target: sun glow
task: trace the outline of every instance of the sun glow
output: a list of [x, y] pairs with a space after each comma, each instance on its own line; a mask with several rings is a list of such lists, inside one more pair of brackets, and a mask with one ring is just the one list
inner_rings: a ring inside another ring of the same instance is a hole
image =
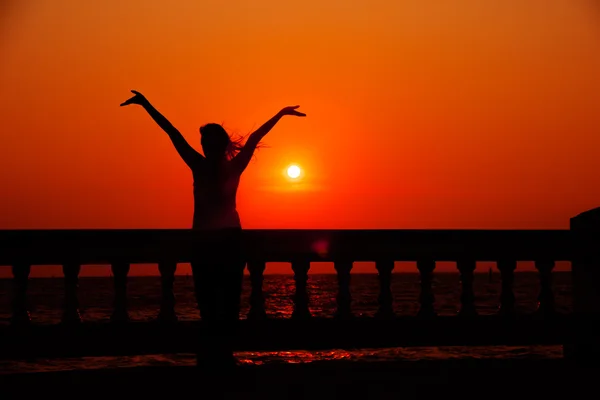
[[288, 177], [295, 179], [299, 178], [301, 174], [301, 170], [299, 166], [295, 165], [292, 165], [288, 167], [287, 172]]

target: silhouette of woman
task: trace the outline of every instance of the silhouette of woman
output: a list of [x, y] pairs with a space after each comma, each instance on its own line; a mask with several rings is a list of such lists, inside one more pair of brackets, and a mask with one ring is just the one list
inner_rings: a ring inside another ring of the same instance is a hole
[[221, 125], [212, 123], [200, 127], [201, 144], [204, 156], [192, 148], [178, 130], [159, 112], [150, 103], [141, 93], [132, 90], [134, 96], [122, 103], [121, 106], [136, 104], [142, 106], [159, 126], [168, 134], [176, 150], [192, 172], [193, 178], [194, 208], [192, 229], [210, 231], [209, 238], [198, 245], [194, 258], [191, 263], [196, 297], [202, 320], [205, 321], [211, 337], [210, 343], [203, 343], [198, 353], [198, 363], [207, 362], [212, 368], [218, 362], [235, 363], [228, 336], [234, 332], [239, 316], [242, 279], [245, 265], [240, 218], [236, 209], [236, 195], [241, 175], [250, 161], [259, 142], [276, 124], [284, 116], [305, 116], [305, 114], [295, 110], [300, 106], [285, 107], [250, 135], [244, 146], [233, 140]]

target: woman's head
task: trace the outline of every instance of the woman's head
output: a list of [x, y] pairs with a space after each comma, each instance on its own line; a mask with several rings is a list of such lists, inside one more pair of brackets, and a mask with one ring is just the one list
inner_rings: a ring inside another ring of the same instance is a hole
[[200, 127], [201, 143], [205, 157], [208, 159], [220, 159], [225, 158], [230, 159], [241, 149], [241, 143], [237, 140], [232, 140], [227, 132], [220, 124], [213, 123], [209, 123]]

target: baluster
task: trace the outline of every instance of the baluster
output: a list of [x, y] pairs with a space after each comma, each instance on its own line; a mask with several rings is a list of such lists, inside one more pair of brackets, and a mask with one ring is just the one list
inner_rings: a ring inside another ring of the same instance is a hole
[[64, 276], [65, 294], [64, 312], [62, 318], [62, 322], [65, 324], [76, 324], [82, 321], [79, 309], [78, 291], [79, 275], [81, 267], [78, 263], [65, 263], [62, 267]]
[[536, 313], [546, 316], [551, 316], [555, 314], [555, 301], [552, 286], [552, 271], [555, 266], [555, 262], [548, 260], [535, 261], [535, 266], [539, 273], [540, 287], [540, 292], [538, 298], [538, 304]]
[[437, 316], [434, 307], [435, 299], [432, 288], [433, 276], [433, 272], [435, 269], [436, 264], [434, 260], [421, 260], [416, 262], [420, 275], [420, 281], [421, 291], [419, 299], [420, 303], [420, 307], [417, 316], [427, 318]]
[[471, 260], [463, 260], [457, 262], [457, 267], [460, 273], [461, 287], [462, 290], [460, 299], [461, 303], [461, 307], [458, 314], [460, 316], [472, 317], [477, 315], [475, 304], [475, 298], [473, 289], [474, 273], [476, 266], [476, 262]]
[[14, 296], [12, 306], [12, 314], [11, 323], [14, 325], [26, 325], [30, 323], [31, 319], [27, 304], [27, 297], [28, 279], [30, 274], [31, 266], [28, 264], [14, 264], [12, 270], [14, 281]]
[[250, 304], [250, 309], [248, 315], [249, 319], [257, 320], [266, 319], [265, 301], [263, 291], [264, 272], [267, 264], [263, 261], [249, 261], [247, 265], [250, 276], [251, 287]]
[[513, 289], [514, 276], [514, 272], [516, 268], [516, 261], [502, 260], [497, 262], [497, 268], [499, 269], [501, 276], [501, 289], [499, 313], [500, 315], [511, 316], [515, 314], [515, 297]]
[[158, 266], [161, 278], [162, 297], [158, 319], [161, 322], [174, 322], [178, 320], [175, 310], [175, 299], [173, 287], [175, 278], [175, 274], [177, 266], [177, 263], [173, 261], [167, 262], [160, 262]]
[[337, 273], [338, 283], [337, 308], [336, 317], [341, 318], [348, 318], [352, 317], [351, 305], [352, 299], [350, 290], [351, 272], [353, 265], [353, 261], [339, 261], [334, 263], [334, 267]]
[[310, 318], [311, 316], [309, 308], [309, 301], [307, 289], [308, 272], [310, 268], [310, 261], [300, 260], [291, 262], [294, 275], [296, 290], [294, 298], [294, 310], [292, 316], [294, 318]]
[[126, 291], [127, 287], [127, 276], [131, 266], [127, 263], [119, 262], [111, 265], [112, 272], [114, 276], [114, 287], [115, 291], [114, 304], [114, 310], [110, 320], [113, 322], [125, 322], [129, 321], [129, 317], [127, 309], [127, 295]]
[[380, 285], [380, 291], [378, 299], [379, 307], [376, 317], [383, 318], [390, 318], [394, 316], [393, 305], [393, 298], [391, 288], [392, 276], [392, 272], [394, 268], [394, 260], [380, 260], [376, 262], [376, 268], [378, 272], [378, 276]]

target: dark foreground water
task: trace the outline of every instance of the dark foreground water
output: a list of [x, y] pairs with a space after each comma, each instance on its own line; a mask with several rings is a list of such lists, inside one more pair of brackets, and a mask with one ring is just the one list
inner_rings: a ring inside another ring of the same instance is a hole
[[[338, 350], [313, 352], [304, 351], [282, 352], [246, 352], [237, 354], [241, 361], [250, 364], [295, 363], [330, 360], [362, 361], [411, 360], [461, 358], [553, 358], [562, 356], [561, 346], [529, 346], [517, 347], [496, 346], [492, 347], [450, 347]], [[13, 372], [160, 365], [193, 365], [196, 359], [191, 354], [127, 357], [108, 357], [0, 362], [0, 372]], [[53, 324], [60, 320], [63, 297], [63, 283], [61, 279], [42, 278], [30, 280], [29, 299], [33, 322], [37, 324]], [[81, 278], [79, 291], [82, 316], [87, 321], [108, 321], [112, 310], [113, 289], [111, 278]], [[157, 314], [161, 294], [159, 277], [130, 277], [128, 287], [129, 308], [132, 319], [140, 321], [154, 319]], [[289, 318], [293, 309], [294, 280], [290, 275], [266, 275], [264, 282], [267, 314], [274, 318]], [[313, 315], [323, 317], [333, 317], [336, 307], [337, 280], [335, 275], [310, 275], [308, 287]], [[376, 274], [357, 274], [352, 276], [351, 288], [354, 314], [372, 316], [377, 310], [378, 282]], [[419, 274], [400, 273], [393, 276], [394, 307], [398, 315], [413, 315], [418, 311]], [[441, 315], [454, 315], [459, 305], [460, 285], [458, 274], [441, 273], [435, 275], [434, 288], [437, 312]], [[496, 312], [500, 293], [500, 275], [494, 274], [490, 282], [487, 274], [476, 274], [474, 286], [479, 314], [491, 314]], [[539, 289], [537, 273], [516, 273], [514, 289], [519, 313], [527, 313], [535, 311]], [[194, 320], [199, 318], [196, 308], [191, 277], [177, 276], [174, 287], [177, 302], [176, 311], [181, 320]], [[558, 311], [571, 312], [571, 282], [569, 272], [554, 273], [554, 290]], [[12, 281], [4, 279], [0, 281], [0, 323], [9, 323]], [[242, 301], [242, 319], [248, 311], [249, 283], [246, 276]]]

